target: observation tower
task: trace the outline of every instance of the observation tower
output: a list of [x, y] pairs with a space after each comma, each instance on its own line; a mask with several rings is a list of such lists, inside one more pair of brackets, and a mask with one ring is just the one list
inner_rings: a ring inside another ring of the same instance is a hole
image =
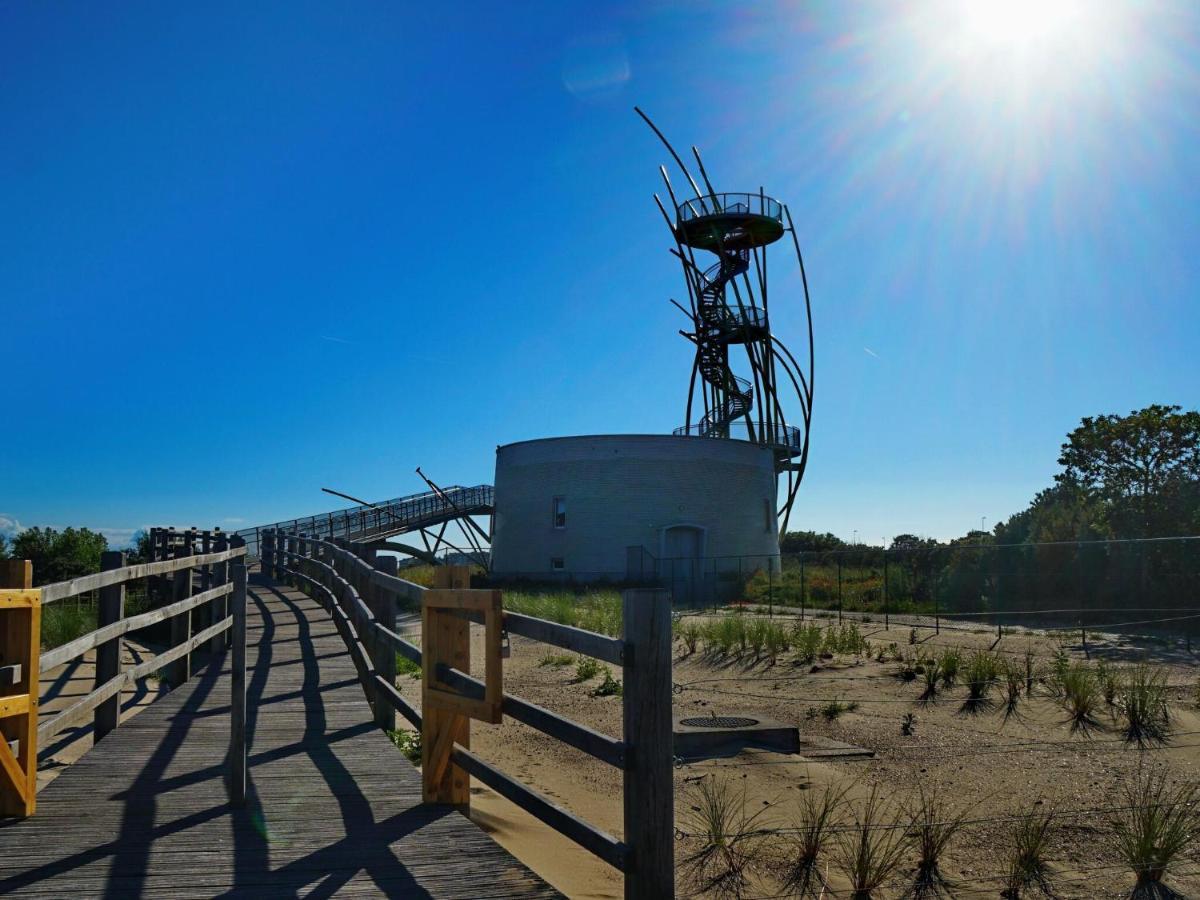
[[[654, 198], [676, 243], [672, 252], [680, 262], [688, 292], [688, 307], [671, 299], [690, 321], [690, 328], [679, 332], [696, 347], [688, 391], [684, 425], [674, 430], [676, 435], [739, 440], [760, 444], [773, 453], [777, 481], [784, 486], [778, 509], [780, 533], [784, 533], [807, 462], [813, 393], [813, 353], [811, 307], [803, 261], [788, 207], [760, 190], [756, 193], [721, 193], [714, 188], [696, 147], [691, 148], [704, 188], [699, 185], [680, 156], [644, 112], [636, 110], [668, 149], [690, 189], [676, 194], [665, 167], [660, 167], [670, 207], [656, 194]], [[767, 272], [771, 248], [790, 234], [802, 288], [804, 313], [807, 323], [807, 366], [803, 366], [771, 330]]]

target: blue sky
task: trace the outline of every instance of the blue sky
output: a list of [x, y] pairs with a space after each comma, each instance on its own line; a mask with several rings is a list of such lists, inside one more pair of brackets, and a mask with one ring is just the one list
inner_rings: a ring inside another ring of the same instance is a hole
[[[234, 527], [329, 509], [322, 485], [377, 499], [421, 490], [416, 464], [444, 484], [491, 482], [495, 445], [543, 435], [666, 431], [681, 423], [691, 356], [669, 298], [685, 291], [652, 197], [666, 154], [631, 108], [645, 107], [678, 146], [699, 145], [722, 190], [765, 190], [789, 203], [805, 254], [814, 306], [817, 360], [812, 457], [792, 525], [875, 541], [906, 530], [945, 538], [1013, 514], [1053, 478], [1059, 443], [1082, 416], [1200, 399], [1198, 72], [1199, 7], [1191, 3], [994, 2], [821, 4], [91, 4], [0, 4], [0, 245], [0, 296], [5, 324], [6, 433], [0, 453], [0, 525], [90, 525], [119, 537], [152, 523]], [[772, 269], [772, 327], [793, 348], [803, 347], [800, 283], [784, 264]]]

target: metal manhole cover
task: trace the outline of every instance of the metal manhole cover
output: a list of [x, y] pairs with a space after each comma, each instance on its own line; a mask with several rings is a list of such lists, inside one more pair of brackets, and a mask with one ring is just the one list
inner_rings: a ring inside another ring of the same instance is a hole
[[680, 720], [680, 724], [689, 727], [728, 728], [741, 728], [753, 726], [759, 724], [759, 720], [745, 717], [727, 716], [710, 716], [706, 717], [691, 717]]

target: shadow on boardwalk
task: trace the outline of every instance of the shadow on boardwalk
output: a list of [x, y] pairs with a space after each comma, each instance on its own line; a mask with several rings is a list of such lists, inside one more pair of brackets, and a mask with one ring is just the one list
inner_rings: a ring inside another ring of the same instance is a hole
[[374, 724], [348, 657], [327, 614], [304, 595], [256, 579], [250, 591], [248, 618], [249, 802], [240, 810], [229, 805], [224, 780], [228, 740], [229, 686], [228, 659], [218, 659], [189, 682], [129, 721], [48, 786], [39, 797], [38, 815], [24, 822], [0, 821], [0, 896], [101, 896], [109, 898], [184, 896], [322, 897], [357, 894], [408, 897], [498, 897], [559, 896], [464, 817], [447, 809], [420, 805], [420, 776]]

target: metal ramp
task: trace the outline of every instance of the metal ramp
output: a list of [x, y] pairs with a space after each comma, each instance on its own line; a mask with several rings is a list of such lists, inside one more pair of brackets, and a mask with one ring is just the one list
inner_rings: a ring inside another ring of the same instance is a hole
[[245, 538], [251, 555], [257, 555], [260, 532], [270, 529], [328, 539], [337, 537], [357, 541], [381, 541], [393, 536], [418, 531], [470, 516], [491, 514], [494, 510], [492, 485], [478, 485], [472, 487], [450, 486], [437, 491], [433, 490], [371, 504], [360, 505], [307, 517], [244, 529], [236, 534]]

